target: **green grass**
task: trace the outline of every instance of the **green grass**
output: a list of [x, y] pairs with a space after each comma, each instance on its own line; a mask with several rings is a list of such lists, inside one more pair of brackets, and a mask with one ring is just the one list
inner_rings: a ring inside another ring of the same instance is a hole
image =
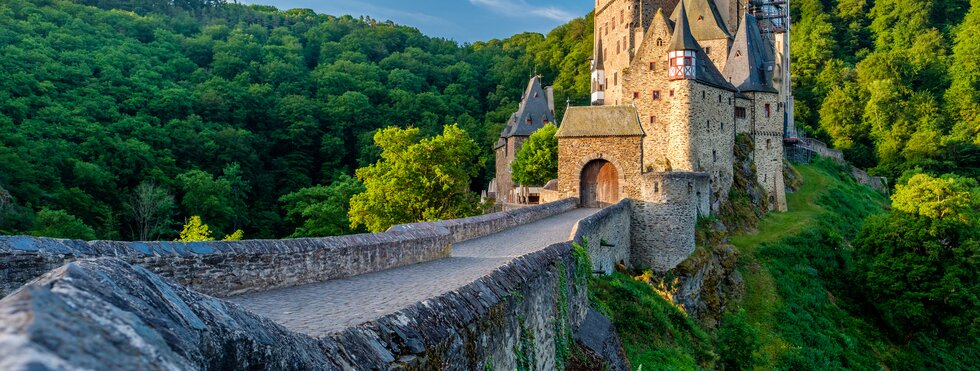
[[868, 349], [882, 348], [879, 334], [859, 316], [853, 316], [846, 308], [847, 301], [840, 297], [849, 294], [847, 279], [850, 255], [847, 240], [856, 234], [864, 217], [882, 210], [888, 201], [885, 197], [854, 182], [835, 164], [821, 161], [815, 164], [796, 167], [805, 182], [798, 191], [788, 195], [789, 212], [768, 214], [760, 223], [757, 233], [732, 236], [731, 241], [741, 253], [739, 269], [746, 283], [746, 294], [741, 303], [749, 322], [759, 330], [762, 343], [756, 354], [763, 368], [795, 368], [876, 367], [877, 360]]
[[589, 286], [591, 299], [595, 307], [611, 318], [617, 329], [623, 343], [626, 354], [634, 370], [642, 366], [642, 370], [686, 370], [706, 368], [712, 368], [717, 358], [712, 341], [712, 337], [706, 332], [691, 318], [654, 292], [649, 285], [622, 273], [616, 273], [611, 276], [591, 279]]

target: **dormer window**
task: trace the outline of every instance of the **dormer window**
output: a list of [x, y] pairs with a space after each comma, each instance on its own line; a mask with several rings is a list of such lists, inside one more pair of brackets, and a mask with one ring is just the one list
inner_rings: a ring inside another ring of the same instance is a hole
[[703, 16], [699, 16], [697, 20], [698, 21], [700, 22], [703, 21], [704, 16], [703, 18]]
[[736, 51], [735, 56], [736, 57], [740, 57], [741, 55], [740, 51]]
[[528, 126], [532, 125], [532, 120], [531, 118], [527, 118], [526, 122]]
[[540, 93], [536, 92], [535, 91], [534, 98], [539, 98], [539, 94]]

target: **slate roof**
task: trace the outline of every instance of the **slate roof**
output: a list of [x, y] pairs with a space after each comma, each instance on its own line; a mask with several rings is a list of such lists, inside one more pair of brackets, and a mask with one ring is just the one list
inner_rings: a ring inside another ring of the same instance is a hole
[[[689, 23], [694, 37], [698, 40], [731, 39], [732, 35], [728, 31], [713, 0], [681, 0], [680, 4], [676, 7], [670, 18], [676, 24], [679, 19], [680, 10], [683, 4], [687, 3], [686, 6], [687, 19]], [[700, 22], [697, 18], [701, 18]]]
[[684, 16], [686, 13], [684, 1], [682, 0], [677, 8], [677, 13], [681, 15], [676, 22], [674, 29], [673, 35], [668, 46], [668, 51], [698, 50], [702, 49], [694, 37], [688, 23], [688, 17]]
[[778, 93], [771, 85], [774, 62], [774, 54], [769, 43], [763, 40], [756, 18], [750, 14], [746, 14], [736, 34], [723, 75], [742, 92], [761, 92]]
[[500, 134], [500, 138], [507, 138], [515, 136], [529, 136], [536, 131], [544, 126], [545, 121], [554, 123], [554, 118], [547, 101], [547, 97], [541, 84], [540, 77], [536, 76], [531, 78], [526, 89], [518, 110], [513, 114]]
[[631, 106], [584, 106], [582, 107], [569, 107], [566, 111], [556, 137], [597, 137], [620, 136], [643, 136], [644, 134], [640, 126], [635, 108]]

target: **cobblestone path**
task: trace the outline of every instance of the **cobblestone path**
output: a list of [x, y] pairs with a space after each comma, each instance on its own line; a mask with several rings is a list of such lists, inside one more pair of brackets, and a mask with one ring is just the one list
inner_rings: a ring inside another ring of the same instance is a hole
[[228, 299], [259, 315], [267, 317], [292, 330], [318, 337], [342, 330], [347, 327], [369, 321], [394, 312], [420, 301], [437, 296], [466, 285], [487, 274], [516, 257], [542, 249], [552, 244], [568, 240], [572, 228], [577, 221], [600, 210], [598, 209], [575, 209], [568, 212], [489, 236], [455, 244], [450, 258], [341, 279], [234, 297]]

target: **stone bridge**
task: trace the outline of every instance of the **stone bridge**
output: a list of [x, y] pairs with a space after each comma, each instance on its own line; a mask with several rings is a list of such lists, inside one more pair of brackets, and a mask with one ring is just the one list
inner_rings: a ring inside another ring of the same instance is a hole
[[[0, 302], [0, 369], [126, 368], [201, 369], [389, 369], [393, 368], [506, 369], [530, 366], [540, 369], [562, 368], [572, 342], [578, 342], [617, 369], [626, 367], [610, 323], [588, 306], [586, 281], [580, 279], [597, 271], [609, 272], [617, 261], [628, 262], [630, 251], [630, 200], [602, 209], [578, 209], [574, 198], [549, 204], [464, 219], [396, 226], [384, 233], [312, 239], [199, 243], [83, 241], [27, 237], [0, 237], [0, 289], [5, 296]], [[589, 239], [588, 251], [594, 266], [585, 266], [569, 241]]]

